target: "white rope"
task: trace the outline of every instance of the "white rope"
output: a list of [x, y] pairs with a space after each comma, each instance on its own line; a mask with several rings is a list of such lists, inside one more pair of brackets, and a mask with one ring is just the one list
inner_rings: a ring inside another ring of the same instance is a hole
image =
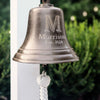
[[47, 88], [43, 87], [40, 87], [40, 100], [48, 100], [48, 93]]
[[48, 90], [47, 89], [49, 85], [51, 80], [49, 76], [45, 74], [47, 73], [43, 71], [41, 75], [37, 78], [37, 82], [40, 86], [40, 100], [48, 100]]

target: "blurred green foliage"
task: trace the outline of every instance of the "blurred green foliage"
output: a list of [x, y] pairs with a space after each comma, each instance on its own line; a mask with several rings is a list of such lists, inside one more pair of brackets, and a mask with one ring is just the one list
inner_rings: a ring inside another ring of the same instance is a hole
[[[67, 23], [66, 24], [66, 28], [68, 39], [71, 45], [74, 49], [79, 57], [80, 57], [80, 61], [78, 62], [72, 63], [68, 63], [56, 65], [49, 65], [48, 70], [48, 72], [52, 79], [51, 84], [49, 88], [49, 92], [50, 96], [49, 95], [50, 100], [63, 100], [63, 98], [69, 96], [73, 96], [78, 97], [76, 96], [82, 95], [89, 94], [92, 99], [90, 99], [91, 100], [94, 98], [94, 94], [100, 94], [100, 67], [99, 69], [100, 63], [100, 39], [99, 41], [100, 35], [100, 24], [97, 20], [93, 20], [93, 16], [95, 16], [99, 21], [100, 17], [100, 0], [51, 0], [51, 4], [52, 3], [56, 6], [62, 8], [64, 11], [65, 19]], [[0, 0], [0, 96], [4, 96], [8, 98], [8, 100], [10, 100], [10, 37], [9, 31], [10, 11], [10, 3], [9, 5], [10, 0]], [[78, 20], [74, 22], [69, 22], [70, 18], [73, 14], [77, 19]], [[99, 8], [99, 12], [94, 12], [93, 9], [95, 5]], [[88, 17], [83, 17], [82, 14], [84, 10], [88, 13]], [[88, 22], [94, 24], [90, 26], [88, 26]], [[87, 18], [87, 21], [80, 23], [80, 21], [82, 21], [86, 20]], [[84, 100], [90, 100], [88, 99], [88, 98]]]
[[3, 23], [3, 20], [6, 20], [8, 25], [9, 22], [10, 20], [10, 0], [0, 0], [0, 27]]
[[9, 28], [6, 27], [7, 23], [6, 21], [3, 21], [3, 24], [0, 28], [0, 97], [3, 96], [7, 97], [8, 99], [9, 100], [10, 100], [9, 97], [10, 99], [10, 39]]
[[[76, 96], [85, 95], [92, 95], [88, 97], [92, 99], [85, 98], [87, 99], [84, 100], [97, 100], [93, 98], [95, 98], [95, 95], [100, 94], [100, 22], [94, 19], [92, 27], [87, 25], [88, 24], [86, 20], [85, 22], [80, 22], [78, 25], [77, 21], [68, 23], [66, 23], [66, 27], [67, 35], [69, 41], [71, 45], [72, 46], [79, 57], [80, 58], [79, 62], [69, 63], [60, 64], [54, 65], [48, 65], [48, 73], [52, 79], [51, 84], [49, 88], [50, 100], [64, 100], [68, 99], [65, 97], [69, 96], [78, 97]], [[63, 99], [64, 96], [66, 99]], [[75, 100], [74, 98], [73, 100]]]
[[[83, 21], [87, 19], [88, 19], [88, 20], [90, 24], [94, 21], [92, 19], [93, 17], [91, 16], [95, 16], [97, 20], [98, 18], [100, 21], [100, 0], [51, 0], [51, 3], [55, 5], [57, 7], [58, 7], [62, 8], [64, 12], [66, 22], [67, 21], [69, 21], [71, 16], [73, 15], [77, 17], [77, 20], [78, 22]], [[86, 11], [88, 13], [87, 17], [83, 17], [82, 13], [84, 12], [82, 11]], [[99, 11], [98, 12], [94, 12], [93, 10], [96, 5], [99, 9]]]

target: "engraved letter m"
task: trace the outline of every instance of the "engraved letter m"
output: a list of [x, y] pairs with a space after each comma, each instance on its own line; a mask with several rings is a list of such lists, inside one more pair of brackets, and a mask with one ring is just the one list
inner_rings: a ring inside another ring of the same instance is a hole
[[46, 15], [46, 30], [44, 31], [51, 32], [49, 31], [56, 32], [54, 31], [59, 32], [61, 32], [60, 17], [60, 16], [56, 15], [58, 16], [55, 16], [54, 23], [52, 20], [50, 16], [48, 15]]

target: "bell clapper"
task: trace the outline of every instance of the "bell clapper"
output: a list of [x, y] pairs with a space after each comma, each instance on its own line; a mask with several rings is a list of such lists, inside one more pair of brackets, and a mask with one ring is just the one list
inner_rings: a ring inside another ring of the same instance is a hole
[[[45, 70], [41, 73], [43, 74], [40, 74], [37, 78], [37, 82], [40, 87], [40, 100], [48, 100], [48, 90], [47, 89], [49, 85], [51, 80], [49, 76], [47, 75]], [[43, 65], [43, 69], [45, 66], [47, 65]]]

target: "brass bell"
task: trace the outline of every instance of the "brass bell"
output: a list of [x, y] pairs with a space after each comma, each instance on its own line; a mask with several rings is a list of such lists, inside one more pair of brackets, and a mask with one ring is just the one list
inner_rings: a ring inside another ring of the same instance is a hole
[[64, 18], [63, 11], [59, 8], [54, 7], [53, 5], [49, 3], [49, 0], [42, 0], [43, 4], [40, 4], [40, 6], [36, 8], [31, 9], [29, 13], [29, 17], [27, 33], [25, 40], [23, 44], [15, 55], [13, 59], [14, 60], [19, 62], [30, 63], [47, 64], [62, 63], [67, 62], [71, 62], [78, 61], [79, 59], [76, 55], [75, 53], [69, 44], [67, 39], [66, 34], [64, 23]]

